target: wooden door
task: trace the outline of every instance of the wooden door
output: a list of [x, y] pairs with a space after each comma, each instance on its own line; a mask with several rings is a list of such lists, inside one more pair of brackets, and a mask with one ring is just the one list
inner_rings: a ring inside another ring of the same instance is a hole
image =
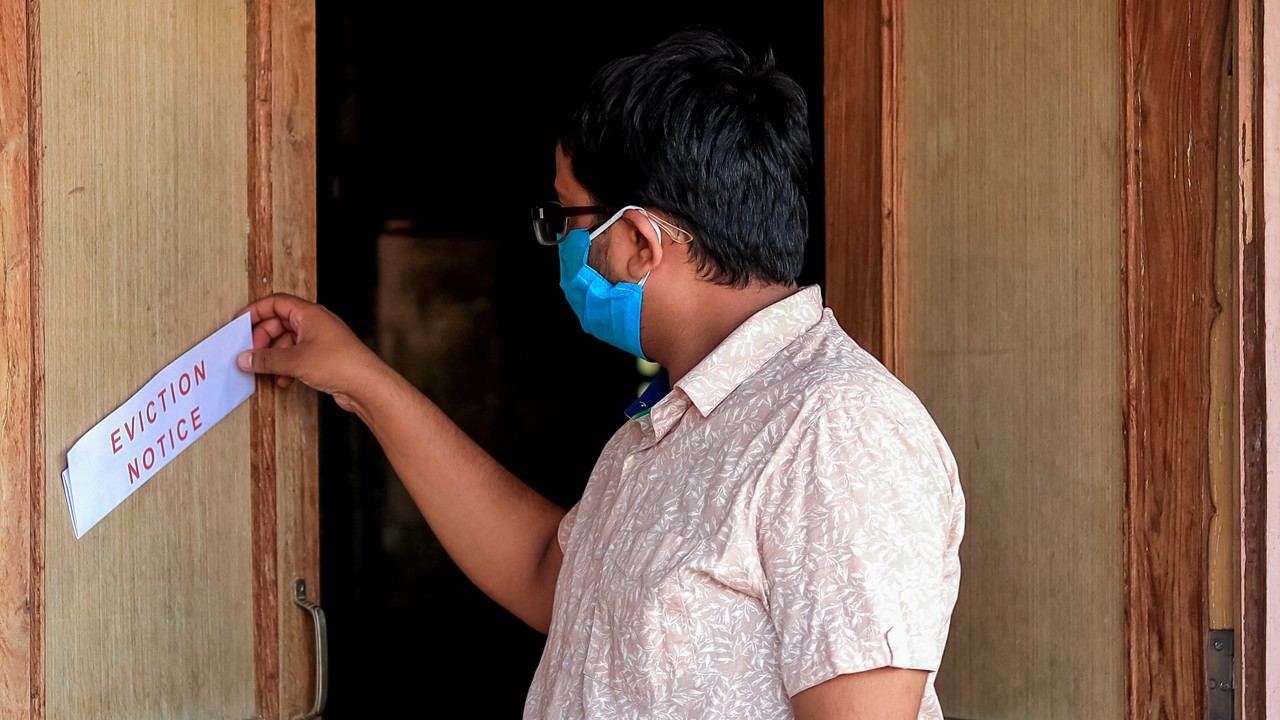
[[[1259, 117], [1249, 104], [1259, 66], [1260, 2], [1156, 0], [1002, 1], [889, 0], [826, 4], [826, 134], [829, 301], [846, 328], [920, 395], [953, 445], [969, 503], [961, 589], [938, 687], [945, 712], [956, 718], [1204, 718], [1223, 694], [1241, 717], [1262, 718], [1263, 669], [1260, 508], [1246, 504], [1265, 497], [1265, 457], [1258, 451], [1265, 428], [1258, 369], [1267, 355], [1259, 322], [1262, 288], [1255, 207], [1254, 127]], [[1208, 632], [1235, 629], [1235, 698], [1218, 683], [1209, 691]]]
[[313, 601], [319, 593], [314, 396], [259, 383], [257, 392], [79, 540], [74, 537], [60, 478], [70, 444], [165, 365], [226, 322], [249, 300], [277, 289], [314, 297], [314, 31], [310, 4], [288, 0], [42, 0], [2, 0], [0, 4], [0, 255], [4, 269], [0, 402], [5, 458], [0, 473], [0, 716], [20, 718], [279, 718], [310, 709], [316, 693], [313, 615], [294, 604], [295, 580], [303, 580]]

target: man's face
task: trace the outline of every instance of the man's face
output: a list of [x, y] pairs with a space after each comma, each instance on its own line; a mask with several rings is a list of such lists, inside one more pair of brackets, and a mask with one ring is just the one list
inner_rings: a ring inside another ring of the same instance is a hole
[[[556, 157], [556, 174], [554, 186], [558, 200], [563, 207], [589, 206], [595, 203], [589, 192], [577, 181], [572, 169], [572, 163], [557, 144], [555, 151]], [[588, 251], [588, 264], [612, 283], [617, 283], [622, 274], [613, 267], [608, 239], [617, 225], [616, 223], [592, 241]], [[569, 229], [591, 228], [605, 219], [597, 215], [579, 215], [569, 217]]]

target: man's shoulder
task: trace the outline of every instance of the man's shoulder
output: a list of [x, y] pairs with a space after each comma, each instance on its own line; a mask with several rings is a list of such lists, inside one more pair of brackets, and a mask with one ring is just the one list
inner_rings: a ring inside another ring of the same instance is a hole
[[837, 323], [829, 309], [824, 309], [823, 318], [778, 356], [768, 371], [770, 382], [780, 382], [811, 399], [816, 406], [856, 405], [875, 396], [915, 396], [903, 382], [886, 368], [884, 364], [860, 345]]
[[914, 391], [874, 356], [860, 345], [841, 328], [828, 308], [818, 323], [773, 359], [755, 379], [758, 388], [769, 388], [763, 393], [773, 404], [775, 417], [789, 415], [788, 423], [803, 424], [820, 416], [843, 416], [856, 426], [873, 423], [889, 428], [894, 427], [921, 440], [928, 438], [934, 444], [945, 444], [934, 418]]

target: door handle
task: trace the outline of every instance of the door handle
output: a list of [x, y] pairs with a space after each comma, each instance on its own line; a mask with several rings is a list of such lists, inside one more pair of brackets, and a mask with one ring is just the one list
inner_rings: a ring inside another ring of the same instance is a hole
[[321, 716], [327, 701], [327, 678], [328, 672], [327, 649], [327, 627], [324, 613], [321, 607], [307, 597], [305, 580], [298, 578], [295, 582], [295, 603], [303, 609], [310, 612], [314, 623], [315, 635], [316, 676], [315, 681], [315, 696], [312, 708], [305, 713], [293, 716], [293, 720], [313, 720]]

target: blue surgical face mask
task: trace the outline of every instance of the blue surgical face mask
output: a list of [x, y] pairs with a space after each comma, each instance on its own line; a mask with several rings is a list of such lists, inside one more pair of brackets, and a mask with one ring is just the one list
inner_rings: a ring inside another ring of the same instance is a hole
[[[591, 242], [619, 219], [627, 209], [644, 210], [636, 206], [625, 206], [592, 232], [585, 229], [575, 229], [565, 234], [559, 245], [560, 271], [560, 286], [584, 331], [596, 338], [646, 360], [640, 344], [640, 330], [643, 290], [648, 274], [638, 283], [612, 283], [588, 265], [587, 260]], [[657, 224], [649, 220], [661, 237]]]

